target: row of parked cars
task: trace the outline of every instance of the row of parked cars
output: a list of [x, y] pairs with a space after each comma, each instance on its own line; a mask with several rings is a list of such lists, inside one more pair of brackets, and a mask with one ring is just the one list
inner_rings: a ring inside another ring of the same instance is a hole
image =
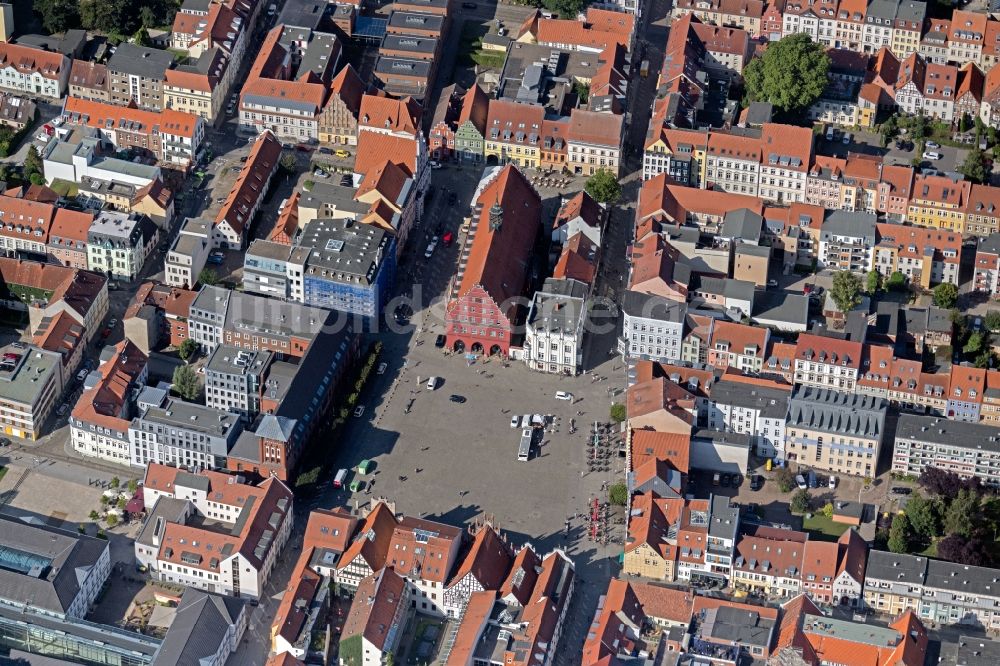
[[[804, 475], [799, 473], [795, 477], [796, 484], [799, 489], [816, 488], [819, 486], [817, 476], [814, 471], [810, 470]], [[827, 480], [827, 487], [831, 489], [836, 488], [837, 482], [837, 477], [833, 475], [830, 475]]]

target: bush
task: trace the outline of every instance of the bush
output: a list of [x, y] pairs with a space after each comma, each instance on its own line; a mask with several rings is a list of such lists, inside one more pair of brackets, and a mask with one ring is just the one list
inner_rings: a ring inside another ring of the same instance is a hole
[[822, 508], [821, 511], [822, 515], [828, 518], [832, 518], [834, 510], [833, 504], [831, 502], [827, 502]]
[[608, 490], [610, 503], [614, 505], [621, 506], [626, 505], [628, 498], [628, 492], [626, 484], [623, 481], [610, 486]]
[[106, 520], [108, 527], [114, 527], [118, 524], [119, 520], [117, 514], [109, 514]]
[[96, 510], [92, 510], [89, 514], [89, 516], [90, 520], [95, 521], [99, 520], [100, 519], [100, 515]]
[[108, 536], [107, 538], [106, 532], [102, 529], [99, 529], [96, 534], [96, 538], [107, 540]]
[[610, 408], [610, 419], [617, 423], [623, 422], [627, 417], [627, 410], [625, 405], [620, 403], [613, 403]]
[[315, 466], [299, 474], [296, 479], [295, 486], [300, 487], [314, 484], [318, 482], [321, 471], [321, 466]]

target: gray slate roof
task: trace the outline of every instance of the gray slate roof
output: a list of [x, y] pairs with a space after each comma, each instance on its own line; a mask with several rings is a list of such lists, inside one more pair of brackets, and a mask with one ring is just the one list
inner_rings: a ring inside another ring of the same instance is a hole
[[866, 579], [890, 581], [908, 584], [922, 584], [927, 570], [928, 558], [904, 554], [897, 554], [885, 551], [871, 549], [868, 555], [866, 570]]
[[887, 403], [884, 399], [871, 396], [849, 394], [831, 390], [800, 386], [794, 391], [790, 400], [786, 420], [786, 426], [863, 438], [880, 440], [884, 437]]
[[826, 240], [830, 235], [862, 238], [868, 246], [874, 246], [876, 235], [876, 216], [870, 213], [835, 210], [826, 212], [821, 229], [821, 239]]
[[684, 321], [687, 309], [685, 304], [658, 296], [629, 290], [624, 293], [621, 303], [622, 310], [630, 316], [647, 318], [674, 323], [680, 323]]
[[1000, 451], [1000, 430], [991, 425], [951, 420], [943, 418], [905, 413], [900, 413], [895, 432], [896, 439], [911, 439], [917, 441], [956, 446], [972, 449], [980, 449], [996, 452]]
[[173, 622], [164, 638], [160, 648], [150, 666], [203, 666], [205, 659], [216, 655], [231, 626], [237, 623], [244, 610], [245, 602], [237, 598], [206, 593], [190, 587], [184, 591]]
[[167, 51], [155, 48], [138, 46], [128, 42], [123, 42], [117, 48], [114, 54], [108, 61], [108, 71], [142, 76], [155, 80], [162, 80], [173, 62], [173, 54]]
[[58, 614], [64, 614], [80, 592], [81, 586], [103, 553], [108, 547], [108, 542], [42, 525], [28, 524], [12, 517], [0, 516], [0, 547], [11, 554], [24, 553], [47, 563], [37, 576], [0, 566], [0, 599], [10, 600], [17, 604], [26, 603], [31, 607]]
[[723, 378], [712, 385], [711, 394], [711, 401], [717, 404], [730, 405], [746, 408], [751, 408], [759, 410], [764, 418], [780, 419], [787, 413], [790, 391], [777, 389], [766, 386], [748, 384]]

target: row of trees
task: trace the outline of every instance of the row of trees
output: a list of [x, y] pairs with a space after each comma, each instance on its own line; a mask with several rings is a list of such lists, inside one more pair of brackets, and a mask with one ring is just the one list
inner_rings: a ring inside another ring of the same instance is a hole
[[918, 482], [928, 497], [914, 496], [907, 503], [904, 512], [893, 517], [887, 544], [890, 551], [898, 553], [922, 552], [933, 544], [938, 558], [962, 564], [991, 566], [995, 559], [989, 544], [995, 540], [999, 517], [995, 499], [985, 499], [978, 478], [964, 479], [953, 473], [929, 466], [920, 477]]
[[102, 32], [109, 35], [132, 35], [141, 29], [170, 26], [181, 3], [176, 0], [33, 0], [32, 7], [33, 11], [40, 16], [44, 28], [51, 33], [62, 32], [66, 30], [80, 28]]
[[[839, 310], [844, 313], [849, 312], [860, 304], [862, 295], [866, 293], [871, 297], [884, 288], [892, 291], [903, 291], [906, 287], [906, 278], [901, 272], [897, 271], [891, 274], [883, 285], [882, 275], [876, 270], [869, 271], [863, 284], [861, 277], [850, 271], [845, 270], [834, 273], [830, 294], [831, 298]], [[933, 290], [933, 301], [936, 306], [946, 309], [951, 309], [957, 304], [958, 296], [958, 290], [956, 286], [950, 283], [943, 283], [936, 286]]]

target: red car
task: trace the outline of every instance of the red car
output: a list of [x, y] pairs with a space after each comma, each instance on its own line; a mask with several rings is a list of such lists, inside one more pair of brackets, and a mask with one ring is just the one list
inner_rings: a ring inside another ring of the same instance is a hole
[[102, 338], [106, 338], [110, 336], [112, 329], [109, 327], [107, 327], [102, 330], [101, 335]]
[[444, 233], [442, 240], [446, 247], [452, 244], [454, 238], [452, 232], [449, 231]]
[[805, 295], [809, 295], [813, 290], [813, 285], [807, 284], [803, 287], [803, 292]]

